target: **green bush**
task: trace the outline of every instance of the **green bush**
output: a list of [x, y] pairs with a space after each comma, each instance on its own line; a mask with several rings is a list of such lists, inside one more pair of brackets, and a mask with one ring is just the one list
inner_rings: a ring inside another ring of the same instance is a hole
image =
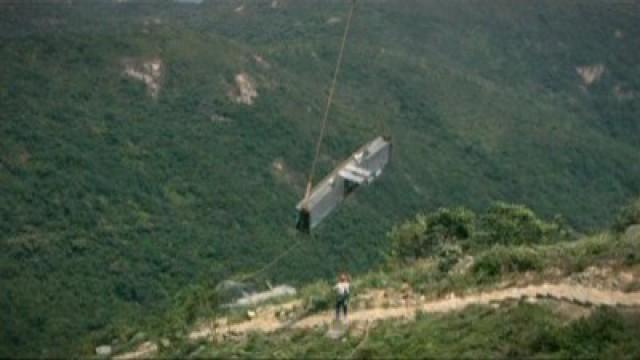
[[327, 281], [319, 281], [302, 289], [301, 294], [302, 299], [304, 299], [304, 306], [307, 313], [314, 313], [328, 310], [334, 302], [334, 294], [331, 287]]
[[465, 240], [472, 237], [474, 232], [475, 215], [472, 211], [462, 207], [454, 208], [455, 209], [442, 208], [432, 214], [428, 218], [428, 224], [433, 231], [441, 234], [444, 238], [451, 239]]
[[615, 219], [613, 226], [614, 231], [618, 233], [623, 233], [630, 225], [640, 224], [640, 197], [620, 210]]
[[476, 259], [472, 268], [472, 271], [481, 278], [493, 278], [508, 273], [532, 271], [543, 269], [543, 262], [539, 253], [528, 247], [506, 247], [498, 245], [485, 252]]
[[431, 214], [428, 215], [418, 214], [414, 220], [407, 221], [398, 227], [394, 227], [389, 235], [392, 243], [392, 256], [399, 259], [413, 259], [426, 257], [434, 255], [444, 244], [462, 240], [463, 241], [472, 237], [474, 233], [475, 214], [470, 210], [463, 208], [456, 208], [452, 209], [442, 208]]
[[448, 273], [459, 261], [462, 258], [463, 254], [462, 248], [458, 245], [454, 244], [443, 244], [438, 251], [438, 269], [444, 273]]
[[[392, 259], [401, 260], [409, 260], [438, 255], [452, 244], [460, 246], [461, 250], [480, 249], [495, 245], [528, 245], [554, 242], [576, 238], [576, 233], [561, 216], [557, 216], [550, 222], [546, 222], [538, 218], [534, 212], [525, 206], [497, 202], [488, 209], [486, 213], [478, 218], [472, 211], [464, 208], [442, 208], [430, 214], [419, 214], [413, 219], [393, 228], [389, 235], [392, 245]], [[449, 266], [443, 262], [443, 267]]]
[[554, 216], [552, 221], [548, 223], [544, 222], [542, 225], [543, 235], [546, 241], [551, 242], [563, 241], [578, 238], [578, 234], [569, 224], [564, 216], [558, 214]]
[[197, 320], [203, 318], [209, 318], [214, 316], [218, 307], [220, 304], [219, 297], [213, 286], [199, 285], [195, 285], [186, 288], [177, 294], [174, 299], [174, 305], [171, 309], [165, 316], [163, 321], [159, 326], [159, 331], [173, 333], [178, 330], [182, 330], [194, 323]]
[[637, 325], [640, 318], [637, 314], [624, 314], [612, 308], [599, 307], [590, 317], [577, 320], [566, 327], [556, 331], [556, 347], [562, 349], [566, 355], [570, 354], [575, 358], [581, 358], [592, 357], [599, 353], [605, 358], [636, 358], [640, 351], [640, 344], [638, 344], [637, 337], [640, 333], [640, 329]]
[[427, 229], [426, 216], [418, 214], [414, 220], [407, 221], [399, 226], [394, 226], [392, 230], [388, 236], [391, 240], [392, 246], [392, 257], [401, 259], [422, 257], [427, 255], [433, 246], [430, 242], [426, 235]]
[[483, 231], [480, 241], [485, 244], [497, 244], [508, 245], [531, 244], [540, 243], [545, 237], [545, 224], [537, 217], [533, 211], [526, 207], [521, 205], [516, 205], [499, 202], [489, 208], [487, 212], [481, 219], [481, 224]]

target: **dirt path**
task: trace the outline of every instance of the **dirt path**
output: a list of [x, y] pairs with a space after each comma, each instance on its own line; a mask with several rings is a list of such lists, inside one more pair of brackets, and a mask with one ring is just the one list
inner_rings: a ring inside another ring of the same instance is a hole
[[[349, 322], [370, 321], [405, 318], [412, 319], [418, 311], [434, 313], [456, 311], [461, 310], [470, 305], [486, 305], [514, 299], [528, 298], [534, 301], [538, 298], [548, 298], [585, 305], [626, 306], [640, 306], [640, 292], [625, 293], [620, 291], [604, 290], [576, 285], [560, 284], [545, 284], [540, 285], [489, 291], [464, 297], [451, 296], [445, 299], [397, 307], [380, 307], [356, 311], [350, 314]], [[261, 317], [247, 321], [218, 327], [206, 326], [191, 333], [188, 338], [195, 340], [212, 337], [223, 337], [227, 335], [242, 335], [253, 331], [264, 332], [273, 332], [286, 327], [286, 323], [277, 319], [274, 315]], [[306, 317], [290, 325], [289, 328], [311, 328], [331, 324], [334, 315], [330, 312]]]
[[123, 354], [113, 357], [114, 360], [129, 360], [134, 359], [147, 358], [151, 356], [157, 352], [158, 348], [157, 344], [150, 342], [145, 342], [138, 347], [135, 351]]

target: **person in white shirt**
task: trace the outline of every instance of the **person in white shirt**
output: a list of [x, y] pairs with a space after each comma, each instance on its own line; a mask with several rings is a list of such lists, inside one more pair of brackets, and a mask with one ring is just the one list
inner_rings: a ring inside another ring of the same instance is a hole
[[342, 309], [343, 315], [343, 321], [347, 322], [346, 321], [347, 317], [347, 310], [348, 302], [350, 294], [350, 281], [349, 277], [346, 273], [342, 273], [338, 278], [337, 283], [334, 288], [336, 291], [336, 321], [340, 321], [340, 313]]

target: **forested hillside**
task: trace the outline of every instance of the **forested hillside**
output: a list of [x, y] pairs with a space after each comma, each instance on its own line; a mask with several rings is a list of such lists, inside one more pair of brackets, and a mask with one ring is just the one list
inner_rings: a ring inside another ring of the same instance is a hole
[[351, 359], [374, 358], [502, 358], [514, 356], [528, 358], [613, 358], [636, 359], [640, 354], [640, 343], [632, 340], [639, 334], [640, 306], [640, 198], [619, 210], [613, 227], [596, 234], [579, 236], [560, 224], [542, 220], [526, 206], [497, 203], [481, 214], [465, 208], [442, 208], [430, 213], [422, 213], [394, 227], [387, 238], [393, 249], [383, 264], [353, 278], [349, 287], [348, 316], [337, 322], [333, 307], [337, 297], [332, 282], [322, 280], [306, 285], [298, 293], [271, 297], [268, 301], [238, 302], [232, 307], [223, 305], [231, 294], [223, 288], [193, 287], [178, 299], [175, 306], [144, 328], [124, 327], [92, 337], [83, 348], [85, 353], [111, 352], [117, 360], [154, 357], [173, 358], [342, 358]]
[[610, 223], [613, 209], [640, 189], [640, 46], [640, 2], [564, 1], [403, 1], [363, 0], [358, 3], [318, 173], [323, 174], [361, 144], [383, 131], [393, 135], [394, 160], [379, 182], [355, 195], [311, 237], [302, 237], [293, 230], [295, 202], [301, 198], [349, 4], [342, 1], [205, 1], [191, 4], [172, 1], [4, 1], [0, 3], [0, 292], [0, 355], [50, 356], [66, 353], [75, 336], [103, 329], [120, 318], [137, 319], [164, 309], [177, 291], [194, 282], [219, 280], [260, 268], [296, 241], [306, 242], [265, 275], [275, 282], [299, 283], [333, 275], [338, 268], [358, 273], [380, 262], [389, 248], [384, 236], [393, 223], [424, 209], [460, 205], [479, 210], [498, 200], [527, 204], [545, 218], [563, 213], [571, 225], [583, 232]]

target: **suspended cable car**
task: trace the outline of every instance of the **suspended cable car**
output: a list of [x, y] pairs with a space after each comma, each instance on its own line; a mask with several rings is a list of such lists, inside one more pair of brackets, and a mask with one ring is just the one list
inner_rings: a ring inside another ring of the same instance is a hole
[[316, 185], [304, 199], [300, 201], [296, 207], [298, 212], [297, 229], [307, 233], [314, 228], [326, 217], [349, 195], [361, 186], [370, 184], [379, 177], [390, 160], [392, 147], [391, 138], [386, 136], [379, 136], [363, 146], [355, 152], [351, 156]]

